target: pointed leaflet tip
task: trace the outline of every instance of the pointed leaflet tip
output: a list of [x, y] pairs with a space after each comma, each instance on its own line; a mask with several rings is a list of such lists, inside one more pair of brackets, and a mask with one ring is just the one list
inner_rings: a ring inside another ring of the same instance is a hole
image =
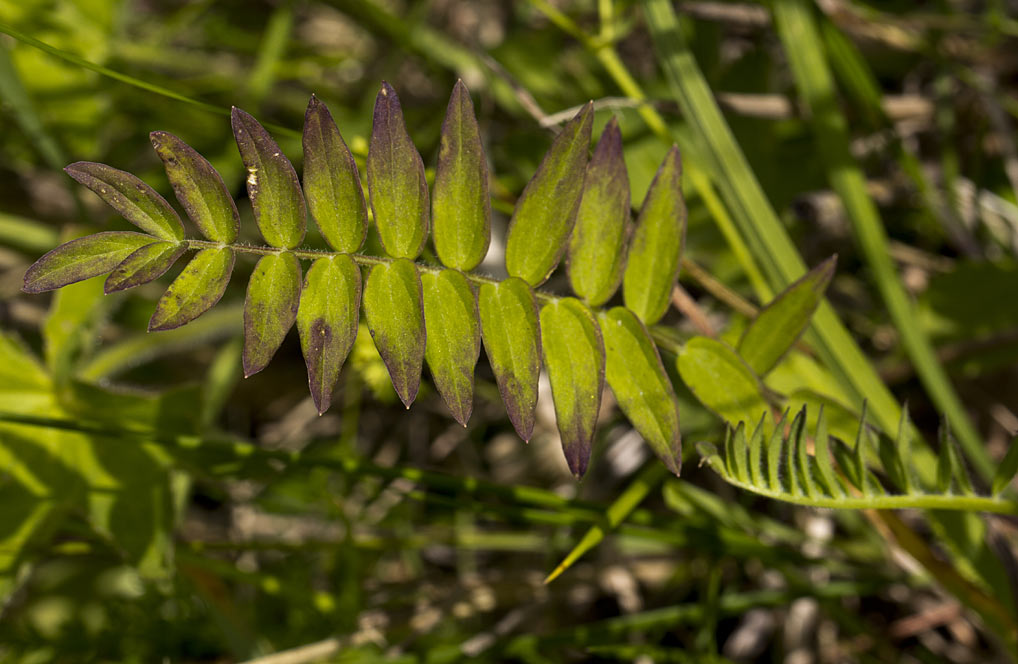
[[28, 268], [23, 279], [22, 292], [35, 294], [52, 290], [109, 272], [140, 248], [157, 241], [152, 236], [134, 232], [117, 231], [98, 233], [79, 238], [58, 246], [44, 255]]

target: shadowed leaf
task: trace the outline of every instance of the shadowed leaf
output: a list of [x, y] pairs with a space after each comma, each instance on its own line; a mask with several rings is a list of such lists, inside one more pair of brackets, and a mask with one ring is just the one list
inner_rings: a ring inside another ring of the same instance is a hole
[[64, 171], [74, 179], [94, 192], [127, 220], [144, 231], [164, 240], [176, 242], [184, 239], [183, 228], [179, 217], [166, 200], [148, 185], [134, 175], [103, 164], [91, 162], [77, 162], [65, 167]]
[[155, 240], [152, 236], [133, 232], [102, 232], [73, 240], [57, 247], [41, 257], [25, 272], [22, 290], [27, 293], [37, 293], [52, 290], [102, 274], [109, 272], [137, 250]]
[[388, 255], [398, 258], [415, 259], [423, 249], [427, 238], [429, 222], [429, 194], [422, 160], [406, 129], [398, 97], [391, 85], [383, 82], [375, 103], [367, 166], [367, 175], [371, 207], [382, 245]]
[[317, 259], [308, 270], [301, 297], [296, 322], [307, 367], [311, 395], [320, 414], [324, 413], [331, 403], [332, 393], [345, 360], [351, 349], [357, 334], [361, 294], [361, 276], [359, 268], [347, 254]]
[[500, 283], [486, 283], [481, 286], [479, 294], [479, 310], [483, 343], [509, 416], [517, 432], [523, 440], [529, 441], [533, 430], [538, 393], [538, 383], [541, 366], [541, 350], [540, 327], [533, 294], [525, 282], [517, 278], [510, 278]]
[[491, 210], [489, 194], [489, 173], [469, 92], [462, 81], [458, 81], [453, 89], [442, 128], [438, 160], [435, 176], [433, 204], [433, 236], [436, 250], [442, 263], [450, 267], [466, 271], [473, 269], [483, 260], [490, 242]]
[[427, 338], [425, 356], [436, 386], [457, 421], [465, 427], [471, 415], [474, 384], [474, 369], [480, 353], [480, 331], [476, 298], [473, 290], [463, 274], [455, 270], [444, 270], [439, 273], [426, 273], [421, 275]]
[[228, 284], [235, 262], [234, 252], [228, 247], [204, 249], [199, 251], [171, 284], [158, 302], [148, 327], [149, 331], [155, 331], [175, 328], [185, 324], [196, 318], [216, 304], [222, 296]]
[[364, 242], [368, 225], [368, 215], [361, 182], [356, 163], [326, 105], [313, 95], [306, 110], [302, 142], [304, 154], [303, 181], [308, 208], [328, 244], [335, 250], [341, 252], [356, 252]]
[[221, 176], [206, 159], [176, 136], [167, 132], [155, 131], [149, 135], [152, 145], [163, 162], [167, 176], [178, 200], [201, 233], [210, 240], [227, 244], [235, 242], [239, 231], [240, 218], [236, 205]]
[[408, 409], [418, 392], [425, 352], [426, 339], [421, 280], [413, 263], [406, 259], [398, 259], [389, 263], [378, 264], [371, 269], [363, 293], [364, 312], [368, 328], [379, 352], [389, 372], [395, 390]]
[[301, 290], [301, 268], [296, 256], [288, 251], [264, 256], [258, 261], [248, 284], [244, 310], [244, 337], [243, 364], [245, 377], [249, 377], [265, 368], [281, 344], [296, 319]]
[[262, 235], [268, 244], [276, 248], [295, 249], [303, 240], [306, 229], [306, 214], [304, 198], [293, 166], [267, 131], [249, 114], [235, 107], [230, 115], [236, 142], [247, 172], [246, 184], [257, 224]]
[[[684, 382], [700, 401], [734, 427], [740, 422], [752, 423], [759, 421], [762, 412], [770, 410], [763, 398], [760, 382], [752, 371], [735, 351], [721, 341], [705, 337], [694, 337], [685, 344], [676, 360], [677, 369]], [[769, 428], [765, 419], [765, 431]]]
[[667, 310], [672, 289], [678, 275], [686, 224], [686, 211], [681, 189], [681, 164], [678, 148], [673, 146], [665, 158], [651, 184], [638, 217], [623, 277], [623, 294], [626, 307], [633, 311], [646, 325], [654, 325]]
[[566, 459], [572, 473], [578, 478], [585, 474], [589, 460], [594, 432], [605, 379], [605, 351], [601, 332], [593, 315], [583, 303], [573, 298], [564, 298], [545, 305], [539, 314], [543, 354], [550, 380], [557, 422]]
[[135, 287], [153, 280], [165, 273], [186, 251], [188, 246], [184, 243], [158, 242], [143, 246], [132, 253], [111, 272], [105, 283], [104, 288], [105, 293], [109, 293]]
[[505, 262], [508, 273], [523, 280], [533, 287], [544, 282], [555, 268], [566, 248], [569, 235], [573, 228], [581, 197], [591, 135], [593, 115], [592, 103], [586, 105], [558, 134], [533, 177], [524, 189], [516, 205], [510, 224], [506, 241]]
[[583, 192], [568, 250], [567, 265], [571, 285], [574, 292], [591, 306], [599, 306], [611, 298], [621, 281], [625, 243], [630, 230], [630, 187], [622, 150], [622, 139], [616, 118], [612, 119], [605, 127], [585, 174]]
[[998, 467], [992, 483], [992, 493], [995, 495], [1002, 493], [1011, 482], [1018, 471], [1018, 438], [1013, 438], [1007, 452]]

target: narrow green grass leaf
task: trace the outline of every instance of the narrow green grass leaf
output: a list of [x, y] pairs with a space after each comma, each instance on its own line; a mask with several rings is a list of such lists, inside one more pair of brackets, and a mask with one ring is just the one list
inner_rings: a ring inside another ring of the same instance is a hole
[[327, 243], [336, 251], [351, 253], [360, 249], [366, 236], [368, 227], [368, 214], [359, 172], [352, 155], [326, 105], [313, 95], [306, 110], [302, 140], [304, 157], [303, 182], [308, 208]]
[[294, 168], [275, 141], [258, 121], [246, 112], [234, 107], [231, 113], [231, 121], [236, 143], [247, 172], [246, 183], [256, 222], [265, 241], [273, 247], [283, 249], [294, 249], [303, 241], [306, 230], [306, 211], [304, 198]]
[[178, 242], [184, 239], [183, 227], [179, 217], [167, 201], [148, 185], [132, 174], [101, 163], [89, 162], [76, 162], [63, 169], [71, 177], [94, 192], [128, 221], [147, 233], [167, 241]]
[[157, 303], [155, 310], [148, 326], [149, 331], [172, 329], [185, 324], [196, 318], [216, 304], [221, 298], [228, 284], [235, 262], [235, 253], [228, 247], [204, 249], [199, 251], [172, 283]]
[[1008, 487], [1018, 472], [1018, 437], [1014, 437], [1005, 455], [999, 464], [992, 483], [992, 491], [993, 495], [999, 495]]
[[747, 456], [748, 448], [746, 431], [747, 427], [747, 422], [740, 422], [731, 436], [731, 441], [730, 448], [726, 450], [726, 457], [730, 457], [730, 462], [733, 476], [740, 482], [747, 483], [750, 481], [750, 475], [748, 467]]
[[541, 341], [545, 365], [548, 371], [558, 426], [564, 453], [571, 472], [579, 479], [586, 473], [605, 379], [605, 349], [601, 332], [591, 311], [580, 301], [574, 298], [563, 298], [545, 305], [540, 312]]
[[51, 250], [34, 263], [25, 273], [22, 290], [27, 293], [39, 293], [55, 289], [109, 272], [141, 247], [156, 241], [152, 236], [134, 232], [102, 232], [67, 242]]
[[686, 210], [681, 188], [681, 162], [678, 148], [673, 146], [659, 168], [645, 198], [637, 219], [623, 278], [623, 294], [626, 306], [633, 311], [648, 325], [656, 323], [667, 311], [673, 286], [678, 276], [686, 224]]
[[429, 195], [423, 162], [407, 131], [398, 97], [394, 89], [384, 81], [375, 102], [367, 165], [367, 176], [371, 206], [382, 245], [388, 255], [398, 258], [414, 259], [421, 253], [427, 240], [429, 221]]
[[104, 291], [108, 294], [113, 292], [135, 287], [153, 280], [165, 273], [186, 251], [188, 246], [184, 243], [162, 242], [156, 242], [144, 246], [136, 250], [121, 262], [110, 274], [105, 282]]
[[606, 352], [606, 379], [622, 411], [658, 456], [672, 472], [678, 475], [681, 469], [681, 441], [677, 400], [671, 382], [668, 378], [656, 347], [646, 328], [633, 313], [621, 306], [598, 314]]
[[761, 413], [770, 410], [763, 398], [760, 382], [752, 371], [732, 348], [720, 341], [706, 337], [694, 337], [685, 344], [677, 356], [676, 365], [681, 378], [699, 400], [733, 427], [740, 422], [758, 422]]
[[235, 242], [239, 231], [240, 219], [237, 207], [221, 176], [209, 162], [195, 150], [173, 134], [161, 131], [150, 132], [150, 141], [164, 165], [167, 176], [177, 198], [190, 218], [205, 237], [213, 241], [228, 244]]
[[589, 103], [568, 122], [556, 137], [533, 177], [524, 189], [516, 205], [509, 227], [506, 241], [505, 260], [508, 273], [523, 280], [533, 287], [544, 282], [555, 268], [566, 249], [569, 236], [573, 228], [583, 189], [584, 173], [588, 159], [593, 117], [593, 104]]
[[316, 260], [308, 270], [301, 294], [296, 323], [307, 368], [310, 392], [320, 415], [329, 408], [334, 388], [344, 363], [357, 336], [362, 287], [360, 269], [348, 255], [337, 255]]
[[758, 375], [763, 376], [776, 366], [805, 331], [816, 309], [822, 300], [825, 291], [834, 273], [837, 256], [832, 256], [792, 284], [765, 306], [744, 331], [737, 348], [740, 354]]
[[540, 325], [533, 294], [529, 286], [521, 279], [512, 277], [499, 283], [482, 283], [479, 294], [479, 311], [483, 344], [493, 370], [507, 413], [517, 432], [523, 440], [529, 441], [533, 430], [538, 393], [538, 383], [541, 366], [541, 344]]
[[[781, 453], [784, 442], [784, 433], [789, 411], [785, 410], [777, 426], [773, 430], [768, 441], [766, 454], [767, 458], [767, 486], [771, 492], [780, 493], [786, 493], [782, 483], [780, 472], [781, 468]], [[789, 472], [794, 473], [794, 466], [785, 469]]]
[[381, 263], [371, 269], [364, 288], [363, 301], [365, 318], [376, 347], [389, 372], [393, 386], [405, 406], [409, 408], [418, 393], [426, 345], [426, 332], [423, 308], [421, 279], [413, 263], [406, 259], [398, 259], [389, 263]]
[[763, 447], [763, 440], [766, 428], [765, 425], [769, 413], [763, 412], [747, 442], [748, 450], [750, 479], [750, 483], [756, 486], [764, 486], [764, 472], [762, 467]]
[[244, 310], [244, 336], [243, 365], [245, 379], [265, 368], [281, 344], [296, 319], [301, 291], [302, 278], [299, 260], [291, 251], [263, 256], [256, 265], [248, 284]]
[[874, 484], [871, 480], [871, 476], [868, 466], [868, 441], [865, 434], [866, 426], [866, 407], [864, 403], [856, 438], [852, 458], [856, 477], [859, 481], [857, 487], [865, 498], [874, 495]]
[[573, 291], [593, 307], [600, 306], [614, 294], [621, 280], [624, 261], [624, 248], [630, 232], [630, 186], [622, 150], [622, 139], [617, 120], [614, 116], [605, 127], [586, 171], [582, 196], [568, 250], [567, 269]]
[[475, 293], [466, 278], [458, 270], [444, 270], [438, 273], [421, 274], [425, 320], [427, 331], [425, 357], [437, 388], [457, 421], [465, 427], [472, 411], [474, 383], [474, 369], [479, 357], [481, 340], [479, 317]]
[[828, 429], [823, 407], [821, 404], [814, 436], [814, 454], [820, 474], [820, 480], [828, 495], [836, 498], [846, 495], [842, 482], [834, 470], [831, 458]]
[[799, 483], [805, 490], [806, 495], [812, 499], [817, 498], [820, 494], [815, 476], [815, 464], [812, 463], [807, 451], [807, 427], [806, 408], [805, 405], [792, 425], [792, 435], [789, 439], [794, 441], [797, 461], [795, 465], [797, 475], [799, 479]]
[[433, 201], [433, 237], [436, 251], [443, 264], [464, 271], [472, 270], [484, 259], [490, 243], [491, 207], [489, 192], [489, 172], [470, 95], [462, 81], [457, 81], [451, 96], [442, 128], [435, 179]]

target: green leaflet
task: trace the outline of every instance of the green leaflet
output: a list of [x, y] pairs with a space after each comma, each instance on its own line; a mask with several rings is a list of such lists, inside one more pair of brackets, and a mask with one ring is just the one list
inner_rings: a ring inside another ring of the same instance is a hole
[[265, 368], [281, 344], [296, 319], [301, 290], [301, 268], [297, 258], [291, 251], [263, 256], [256, 265], [248, 284], [244, 310], [244, 335], [243, 364], [245, 379]]
[[992, 483], [992, 494], [997, 495], [1004, 491], [1018, 473], [1018, 437], [1013, 438], [1005, 455], [1001, 461], [995, 474]]
[[499, 283], [486, 283], [481, 286], [479, 294], [479, 309], [482, 339], [509, 417], [521, 438], [526, 441], [530, 440], [535, 420], [535, 412], [538, 396], [538, 383], [541, 366], [541, 349], [540, 326], [533, 293], [528, 285], [522, 279], [512, 277]]
[[572, 473], [578, 478], [586, 473], [605, 379], [605, 349], [601, 332], [593, 315], [583, 303], [574, 298], [564, 298], [544, 305], [540, 314], [541, 340], [545, 364], [548, 371], [558, 426], [566, 459]]
[[233, 250], [228, 247], [204, 249], [199, 251], [171, 284], [158, 302], [148, 327], [149, 331], [172, 329], [185, 324], [196, 318], [216, 304], [222, 296], [227, 286], [234, 266], [235, 258]]
[[488, 168], [470, 95], [462, 81], [457, 81], [450, 99], [442, 129], [433, 195], [433, 236], [435, 248], [442, 263], [450, 267], [465, 271], [471, 270], [483, 260], [490, 243], [491, 212]]
[[32, 265], [25, 273], [22, 290], [27, 293], [37, 293], [57, 289], [110, 271], [139, 248], [156, 240], [152, 236], [134, 232], [102, 232], [67, 242], [48, 252]]
[[272, 248], [295, 249], [304, 239], [306, 228], [306, 212], [304, 198], [293, 166], [266, 130], [249, 114], [234, 107], [231, 114], [231, 120], [238, 149], [247, 171], [246, 183], [256, 222], [263, 237]]
[[[769, 408], [762, 395], [761, 386], [757, 377], [736, 352], [721, 341], [705, 337], [695, 337], [686, 343], [677, 357], [676, 366], [683, 381], [700, 401], [734, 427], [740, 422], [745, 422], [747, 426], [753, 426]], [[764, 432], [770, 430], [765, 418]]]
[[371, 207], [382, 245], [388, 255], [398, 258], [414, 259], [421, 253], [427, 240], [429, 221], [429, 194], [422, 160], [406, 129], [398, 97], [394, 89], [384, 81], [375, 102], [367, 166], [367, 175]]
[[210, 240], [226, 244], [236, 241], [239, 229], [240, 219], [236, 205], [221, 176], [209, 162], [195, 150], [173, 134], [161, 131], [150, 132], [151, 143], [164, 164], [167, 176], [178, 200], [201, 233]]
[[361, 276], [359, 268], [347, 254], [317, 259], [307, 272], [301, 297], [296, 321], [308, 373], [310, 392], [320, 415], [327, 410], [331, 402], [332, 392], [344, 363], [357, 335], [361, 294]]
[[164, 240], [178, 242], [184, 239], [184, 231], [179, 217], [166, 200], [145, 183], [134, 175], [103, 164], [91, 162], [75, 162], [64, 169], [68, 175], [94, 192], [127, 220], [144, 231]]
[[326, 105], [312, 95], [306, 112], [302, 139], [304, 155], [303, 182], [308, 207], [329, 246], [340, 252], [356, 252], [362, 245], [367, 234], [368, 216], [360, 178], [356, 163]]
[[371, 269], [363, 293], [364, 312], [368, 328], [391, 377], [394, 388], [406, 407], [410, 407], [418, 392], [425, 351], [426, 339], [421, 280], [413, 263], [406, 259], [398, 259], [388, 263], [381, 263]]
[[626, 307], [633, 311], [647, 326], [656, 323], [667, 310], [672, 289], [678, 274], [686, 224], [686, 211], [681, 188], [681, 164], [678, 148], [673, 146], [662, 163], [649, 189], [638, 217], [624, 273], [623, 292]]
[[450, 269], [435, 273], [422, 273], [423, 299], [427, 338], [425, 356], [436, 386], [457, 421], [465, 427], [471, 415], [474, 385], [474, 369], [479, 356], [481, 339], [476, 298], [473, 289], [460, 271]]
[[744, 332], [738, 344], [738, 352], [759, 377], [765, 375], [776, 366], [807, 328], [814, 312], [822, 300], [825, 291], [834, 273], [837, 256], [832, 256], [792, 284], [760, 311]]
[[633, 313], [622, 307], [616, 307], [608, 311], [599, 313], [598, 317], [606, 351], [606, 379], [622, 411], [668, 468], [678, 476], [681, 469], [681, 442], [678, 405], [672, 385], [668, 378], [655, 345], [646, 328]]
[[611, 298], [620, 283], [624, 258], [624, 245], [630, 230], [630, 187], [622, 150], [622, 139], [617, 120], [613, 117], [605, 127], [585, 174], [583, 192], [568, 250], [567, 263], [568, 273], [573, 291], [591, 306], [599, 306]]
[[113, 292], [135, 287], [153, 280], [165, 273], [187, 250], [187, 245], [183, 243], [161, 242], [155, 242], [139, 248], [122, 261], [110, 274], [105, 282], [104, 291], [108, 294]]
[[516, 205], [510, 224], [506, 240], [505, 261], [508, 273], [523, 280], [533, 287], [544, 282], [555, 268], [565, 250], [569, 235], [573, 228], [581, 197], [591, 135], [594, 106], [590, 102], [558, 134], [533, 177], [524, 189]]

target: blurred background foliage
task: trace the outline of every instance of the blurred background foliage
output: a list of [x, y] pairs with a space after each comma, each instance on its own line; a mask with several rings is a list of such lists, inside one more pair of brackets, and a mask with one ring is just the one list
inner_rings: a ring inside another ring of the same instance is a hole
[[[725, 426], [675, 379], [688, 458], [681, 481], [668, 477], [610, 401], [603, 409], [591, 472], [577, 485], [565, 469], [545, 384], [534, 439], [527, 446], [513, 434], [485, 360], [479, 366], [474, 415], [466, 430], [454, 423], [428, 382], [409, 412], [399, 402], [363, 329], [330, 411], [320, 418], [311, 403], [296, 335], [291, 335], [267, 370], [246, 381], [240, 379], [240, 303], [250, 264], [243, 260], [222, 305], [184, 329], [145, 335], [158, 284], [106, 297], [94, 280], [66, 288], [48, 300], [18, 293], [26, 266], [64, 238], [127, 226], [60, 171], [73, 160], [100, 161], [136, 173], [167, 196], [169, 188], [146, 134], [155, 128], [177, 134], [209, 158], [241, 199], [244, 175], [227, 119], [233, 104], [263, 120], [299, 169], [301, 119], [310, 93], [326, 101], [363, 168], [373, 99], [383, 78], [399, 91], [411, 135], [431, 170], [448, 93], [459, 77], [471, 88], [494, 176], [495, 233], [485, 270], [498, 275], [507, 213], [549, 145], [554, 126], [589, 98], [597, 104], [595, 135], [613, 115], [620, 120], [635, 203], [669, 147], [604, 63], [612, 48], [673, 135], [696, 143], [662, 72], [640, 3], [624, 1], [365, 0], [284, 1], [0, 0], [0, 412], [0, 658], [28, 662], [242, 661], [288, 650], [289, 661], [607, 661], [960, 662], [1013, 661], [1017, 530], [1010, 519], [979, 520], [965, 551], [917, 514], [900, 513], [891, 524], [863, 513], [817, 512], [738, 493], [697, 462], [690, 442], [721, 439]], [[1010, 0], [822, 1], [814, 8], [836, 75], [854, 156], [884, 222], [889, 252], [916, 313], [994, 460], [1018, 428], [1018, 158], [1013, 131], [1018, 110], [1015, 3]], [[921, 386], [837, 193], [830, 188], [823, 156], [767, 4], [680, 1], [682, 31], [752, 168], [807, 265], [840, 254], [829, 298], [898, 401], [907, 401], [918, 428], [932, 441], [941, 417]], [[679, 276], [686, 304], [664, 321], [680, 339], [707, 329], [736, 340], [756, 297], [751, 276], [713, 219], [700, 190], [690, 189], [687, 256], [707, 272]], [[768, 387], [789, 393], [808, 384], [845, 408], [844, 432], [857, 409], [807, 354], [797, 351], [769, 378]], [[551, 584], [542, 581], [593, 524], [615, 530]], [[616, 528], [604, 514], [621, 495], [643, 500]], [[247, 201], [241, 204], [247, 241], [257, 242]]]

